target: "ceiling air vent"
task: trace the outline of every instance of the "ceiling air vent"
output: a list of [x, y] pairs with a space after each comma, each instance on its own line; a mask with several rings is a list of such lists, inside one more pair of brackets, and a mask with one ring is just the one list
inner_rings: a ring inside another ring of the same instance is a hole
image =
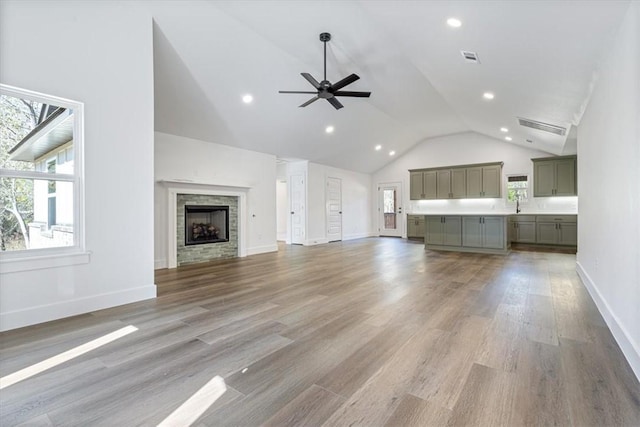
[[465, 60], [465, 62], [479, 64], [480, 62], [478, 57], [476, 53], [475, 52], [465, 51], [461, 51], [461, 53]]
[[566, 134], [566, 128], [559, 126], [522, 118], [518, 118], [520, 126], [523, 126], [563, 136]]

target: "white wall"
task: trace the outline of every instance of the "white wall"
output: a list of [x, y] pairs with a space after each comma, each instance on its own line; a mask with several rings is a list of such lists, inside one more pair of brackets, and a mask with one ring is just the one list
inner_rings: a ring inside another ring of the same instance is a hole
[[342, 185], [342, 240], [347, 240], [372, 236], [372, 219], [370, 207], [373, 202], [372, 195], [371, 175], [350, 171], [313, 163], [309, 163], [307, 181], [307, 245], [327, 243], [326, 204], [326, 181], [327, 177], [340, 178]]
[[[404, 213], [427, 213], [489, 211], [509, 211], [515, 208], [506, 204], [506, 176], [516, 174], [528, 174], [532, 189], [533, 169], [532, 158], [553, 156], [547, 153], [504, 142], [473, 132], [469, 132], [426, 140], [373, 175], [373, 187], [380, 183], [402, 182], [403, 202]], [[490, 162], [504, 162], [502, 189], [503, 198], [497, 199], [475, 199], [453, 200], [409, 201], [409, 169], [414, 169]], [[522, 206], [522, 212], [558, 212], [577, 213], [577, 197], [533, 198], [530, 192], [530, 201]], [[372, 210], [374, 216], [377, 212], [377, 203], [374, 199]]]
[[[247, 197], [248, 222], [246, 231], [248, 255], [277, 250], [276, 235], [276, 156], [265, 154], [224, 145], [156, 132], [155, 137], [155, 180], [183, 180], [187, 182], [223, 186], [250, 187]], [[156, 182], [155, 189], [155, 268], [164, 268], [167, 264], [166, 254], [167, 212], [167, 199], [166, 188], [161, 184]]]
[[640, 376], [640, 148], [640, 3], [632, 2], [619, 33], [602, 65], [599, 77], [578, 129], [578, 154], [580, 213], [578, 228], [579, 249], [578, 258], [578, 271], [620, 346], [639, 379]]
[[85, 103], [85, 185], [86, 247], [91, 253], [89, 262], [84, 264], [11, 273], [3, 272], [0, 278], [0, 329], [5, 330], [156, 296], [153, 272], [153, 84], [151, 17], [134, 4], [105, 2], [49, 1], [3, 1], [0, 7], [0, 73], [2, 83]]

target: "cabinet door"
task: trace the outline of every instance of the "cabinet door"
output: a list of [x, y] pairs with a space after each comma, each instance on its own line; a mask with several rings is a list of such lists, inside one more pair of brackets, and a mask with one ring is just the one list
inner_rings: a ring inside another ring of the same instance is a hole
[[466, 198], [466, 169], [462, 168], [463, 169], [451, 169], [451, 188], [452, 198]]
[[482, 247], [482, 230], [481, 217], [477, 216], [466, 216], [462, 218], [462, 242], [463, 246], [474, 247]]
[[407, 236], [408, 238], [412, 237], [416, 237], [416, 230], [417, 224], [416, 226], [417, 221], [414, 215], [408, 215], [407, 218]]
[[410, 172], [410, 200], [419, 200], [424, 198], [423, 185], [423, 172]]
[[508, 241], [511, 242], [517, 242], [517, 229], [518, 223], [516, 222], [509, 222], [508, 225]]
[[443, 244], [449, 246], [461, 246], [462, 242], [461, 217], [457, 216], [448, 216], [444, 218], [444, 235]]
[[501, 193], [501, 165], [496, 165], [494, 166], [488, 166], [482, 168], [482, 197], [495, 198], [499, 198]]
[[437, 199], [437, 175], [435, 171], [428, 171], [423, 173], [423, 199]]
[[554, 195], [559, 196], [572, 196], [577, 194], [576, 189], [575, 174], [575, 166], [576, 162], [575, 159], [566, 159], [562, 160], [557, 160], [555, 173], [556, 177], [556, 183]]
[[443, 245], [443, 226], [442, 217], [438, 216], [428, 216], [425, 218], [426, 232], [426, 244], [437, 245]]
[[537, 223], [537, 227], [536, 242], [542, 244], [557, 244], [558, 237], [557, 223]]
[[566, 245], [577, 246], [577, 223], [560, 223], [559, 226], [559, 238], [558, 243], [562, 245]]
[[482, 189], [482, 167], [474, 167], [472, 168], [467, 168], [466, 173], [466, 189], [468, 198], [477, 198], [481, 197]]
[[523, 243], [536, 243], [536, 222], [519, 222], [518, 225], [517, 237], [517, 241]]
[[419, 216], [417, 220], [416, 225], [415, 233], [416, 233], [415, 237], [418, 237], [424, 239], [425, 235], [425, 223], [424, 218], [423, 216]]
[[482, 219], [483, 237], [482, 246], [487, 248], [504, 249], [504, 222], [505, 218], [501, 217], [483, 217]]
[[451, 170], [437, 170], [437, 199], [447, 199], [451, 198]]
[[554, 195], [555, 185], [555, 161], [551, 160], [547, 161], [542, 161], [534, 162], [534, 196], [537, 197]]

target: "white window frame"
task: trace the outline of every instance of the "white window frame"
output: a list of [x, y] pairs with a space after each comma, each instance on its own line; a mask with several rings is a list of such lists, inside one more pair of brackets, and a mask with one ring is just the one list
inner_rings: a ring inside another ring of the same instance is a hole
[[7, 177], [49, 181], [53, 178], [57, 181], [73, 182], [73, 212], [74, 216], [73, 227], [73, 245], [64, 247], [30, 249], [0, 252], [2, 255], [0, 259], [0, 274], [88, 263], [90, 258], [85, 245], [84, 173], [84, 103], [2, 84], [0, 84], [0, 93], [7, 96], [31, 100], [50, 105], [54, 105], [73, 110], [74, 116], [74, 134], [73, 138], [74, 154], [74, 174], [52, 174], [45, 171], [21, 171], [6, 169], [0, 169], [0, 176]]
[[508, 206], [515, 206], [517, 202], [508, 200], [509, 188], [509, 177], [520, 176], [527, 176], [527, 192], [528, 196], [525, 200], [520, 200], [520, 205], [524, 205], [528, 204], [531, 199], [531, 194], [532, 189], [531, 180], [531, 173], [515, 173], [513, 174], [505, 175], [505, 201]]

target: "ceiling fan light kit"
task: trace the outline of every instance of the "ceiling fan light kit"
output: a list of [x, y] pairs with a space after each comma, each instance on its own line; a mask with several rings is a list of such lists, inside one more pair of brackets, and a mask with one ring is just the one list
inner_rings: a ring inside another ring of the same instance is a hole
[[279, 91], [279, 93], [290, 94], [312, 94], [316, 96], [314, 97], [299, 106], [300, 107], [305, 107], [319, 99], [326, 99], [336, 110], [344, 107], [336, 98], [340, 96], [347, 97], [369, 97], [372, 92], [350, 91], [341, 91], [342, 88], [358, 80], [360, 78], [357, 74], [352, 74], [333, 84], [326, 79], [326, 52], [327, 42], [331, 40], [331, 33], [324, 32], [319, 35], [320, 41], [324, 43], [324, 79], [319, 83], [310, 73], [300, 73], [316, 90], [315, 92], [309, 91]]

